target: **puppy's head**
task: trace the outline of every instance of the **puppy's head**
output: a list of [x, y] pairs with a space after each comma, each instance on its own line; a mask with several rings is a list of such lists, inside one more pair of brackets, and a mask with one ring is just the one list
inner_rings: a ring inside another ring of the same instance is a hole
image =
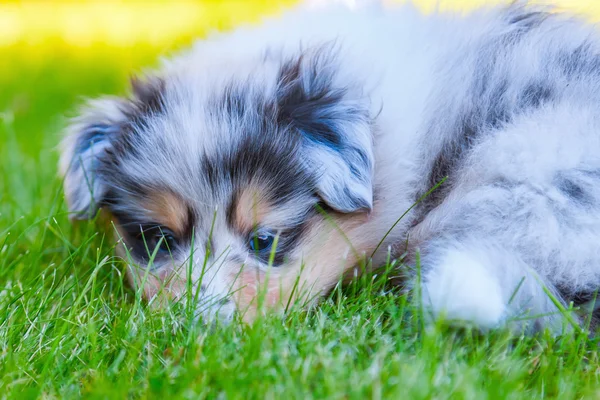
[[372, 137], [367, 105], [356, 88], [339, 82], [335, 52], [328, 46], [287, 57], [250, 57], [237, 63], [201, 63], [185, 57], [165, 66], [161, 72], [134, 82], [129, 98], [105, 98], [90, 102], [73, 122], [63, 142], [61, 164], [69, 208], [75, 218], [84, 219], [93, 216], [100, 207], [106, 210], [114, 222], [120, 242], [120, 254], [128, 261], [130, 281], [142, 285], [148, 299], [160, 292], [177, 297], [191, 286], [207, 313], [229, 317], [236, 309], [251, 319], [261, 301], [268, 307], [282, 307], [301, 296], [309, 299], [331, 289], [345, 270], [357, 261], [345, 236], [338, 230], [362, 224], [372, 206]]

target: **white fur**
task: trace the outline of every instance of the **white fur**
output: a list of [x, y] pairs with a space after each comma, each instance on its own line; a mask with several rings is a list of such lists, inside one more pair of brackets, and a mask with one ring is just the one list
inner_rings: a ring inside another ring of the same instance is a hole
[[423, 288], [423, 301], [426, 308], [431, 310], [436, 317], [441, 316], [449, 320], [470, 321], [483, 328], [493, 328], [499, 326], [506, 313], [508, 299], [504, 297], [499, 282], [489, 271], [486, 257], [477, 257], [471, 252], [464, 252], [452, 250], [447, 252], [434, 269], [427, 274]]

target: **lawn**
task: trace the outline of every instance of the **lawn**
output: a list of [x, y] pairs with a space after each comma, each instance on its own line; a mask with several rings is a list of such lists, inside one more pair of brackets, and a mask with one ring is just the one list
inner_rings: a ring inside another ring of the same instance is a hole
[[[258, 398], [326, 398], [489, 399], [600, 398], [600, 366], [597, 341], [577, 332], [563, 336], [514, 337], [505, 332], [480, 333], [469, 329], [451, 329], [442, 325], [424, 327], [419, 307], [383, 287], [382, 277], [365, 278], [333, 293], [321, 306], [308, 312], [293, 308], [286, 318], [268, 316], [249, 326], [237, 323], [209, 328], [196, 323], [191, 309], [175, 304], [163, 309], [149, 309], [135, 292], [122, 283], [123, 264], [112, 255], [111, 234], [93, 223], [70, 225], [56, 172], [57, 146], [64, 123], [83, 96], [124, 93], [130, 73], [156, 63], [157, 56], [179, 48], [211, 29], [225, 29], [276, 9], [291, 1], [235, 1], [170, 4], [161, 1], [150, 6], [130, 3], [73, 5], [16, 3], [0, 4], [0, 274], [0, 398]], [[598, 11], [594, 1], [566, 1], [562, 3], [593, 13]], [[473, 0], [441, 3], [452, 6], [482, 4]], [[422, 1], [427, 9], [433, 2]]]

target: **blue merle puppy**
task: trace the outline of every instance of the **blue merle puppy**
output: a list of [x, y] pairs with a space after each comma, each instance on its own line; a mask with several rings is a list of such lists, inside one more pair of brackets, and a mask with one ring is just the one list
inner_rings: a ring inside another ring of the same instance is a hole
[[[69, 207], [75, 218], [86, 219], [102, 208], [116, 225], [119, 252], [128, 262], [131, 283], [141, 285], [147, 298], [181, 297], [187, 287], [193, 286], [206, 316], [227, 320], [237, 312], [250, 321], [262, 310], [283, 310], [289, 302], [304, 299], [311, 305], [360, 264], [381, 265], [391, 250], [396, 257], [406, 253], [409, 289], [417, 280], [409, 274], [419, 253], [422, 267], [422, 302], [431, 317], [470, 322], [483, 329], [505, 326], [561, 329], [560, 304], [590, 302], [600, 285], [600, 37], [595, 27], [576, 18], [516, 4], [477, 11], [466, 17], [444, 14], [422, 15], [410, 5], [357, 11], [341, 9], [309, 11], [300, 7], [261, 25], [210, 36], [134, 82], [127, 98], [106, 97], [90, 101], [72, 122], [63, 142], [61, 165]], [[385, 232], [409, 209], [388, 236]]]

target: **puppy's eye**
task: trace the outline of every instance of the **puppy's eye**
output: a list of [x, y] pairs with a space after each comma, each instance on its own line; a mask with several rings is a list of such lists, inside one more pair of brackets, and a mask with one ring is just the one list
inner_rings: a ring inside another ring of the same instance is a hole
[[248, 245], [249, 249], [255, 252], [259, 252], [263, 253], [271, 251], [272, 246], [274, 242], [275, 235], [270, 232], [258, 231], [250, 235], [248, 241]]
[[145, 243], [149, 252], [151, 254], [157, 251], [157, 255], [162, 255], [171, 253], [177, 247], [177, 240], [174, 234], [166, 228], [158, 226], [153, 226], [151, 227], [142, 228], [141, 232], [137, 235], [137, 239]]

